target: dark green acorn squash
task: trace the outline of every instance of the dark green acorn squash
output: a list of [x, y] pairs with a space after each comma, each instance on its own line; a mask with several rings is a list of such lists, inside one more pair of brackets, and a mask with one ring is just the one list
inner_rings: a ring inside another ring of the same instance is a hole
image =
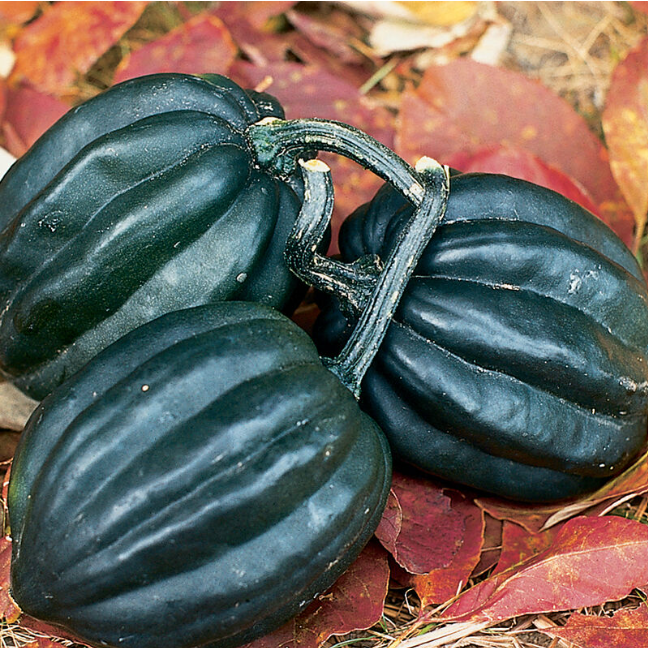
[[136, 648], [227, 647], [242, 644], [282, 624], [333, 583], [360, 551], [378, 523], [390, 485], [390, 454], [382, 433], [333, 374], [323, 367], [309, 336], [284, 316], [260, 304], [225, 302], [170, 313], [135, 330], [106, 349], [43, 401], [28, 423], [13, 464], [9, 490], [9, 509], [13, 545], [11, 593], [25, 613], [61, 626], [91, 644]]
[[302, 184], [297, 175], [279, 180], [259, 168], [245, 129], [264, 116], [282, 116], [282, 109], [272, 97], [245, 91], [224, 77], [163, 74], [134, 79], [118, 85], [70, 111], [12, 166], [0, 185], [0, 371], [17, 386], [39, 400], [102, 349], [132, 328], [172, 310], [228, 299], [258, 301], [289, 312], [303, 294], [282, 258], [286, 238], [300, 207]]
[[[510, 177], [482, 174], [453, 176], [446, 216], [423, 254], [403, 296], [384, 341], [364, 379], [361, 404], [386, 432], [395, 457], [436, 475], [510, 498], [533, 501], [556, 500], [594, 489], [624, 469], [646, 447], [647, 413], [647, 287], [634, 257], [607, 226], [574, 203], [549, 190]], [[387, 184], [371, 202], [359, 208], [341, 227], [339, 242], [343, 260], [350, 262], [368, 254], [386, 255], [413, 208]], [[348, 304], [323, 296], [323, 311], [313, 332], [321, 352], [334, 355], [355, 321]]]

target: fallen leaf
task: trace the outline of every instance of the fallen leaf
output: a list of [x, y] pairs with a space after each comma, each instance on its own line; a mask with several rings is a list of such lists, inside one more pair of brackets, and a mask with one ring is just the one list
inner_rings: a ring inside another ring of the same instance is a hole
[[291, 1], [279, 1], [275, 2], [222, 2], [212, 13], [221, 19], [227, 27], [237, 44], [254, 65], [266, 65], [278, 61], [283, 61], [289, 48], [289, 41], [266, 27], [279, 15], [290, 8], [296, 3]]
[[7, 104], [2, 129], [8, 150], [16, 157], [23, 155], [34, 142], [51, 126], [70, 109], [69, 105], [50, 95], [45, 94], [25, 84], [21, 84], [16, 87], [9, 87], [7, 93]]
[[551, 545], [545, 550], [522, 563], [493, 575], [464, 592], [442, 615], [444, 619], [458, 621], [487, 621], [491, 623], [526, 614], [537, 614], [597, 605], [623, 598], [636, 588], [647, 587], [647, 530], [645, 524], [615, 516], [584, 518], [572, 518], [562, 526]]
[[61, 641], [72, 643], [76, 646], [88, 646], [73, 635], [63, 631], [61, 628], [47, 624], [41, 621], [27, 615], [22, 615], [19, 620], [19, 624], [21, 628], [33, 633], [36, 639], [43, 642], [34, 644], [37, 648], [60, 648], [62, 644]]
[[240, 19], [244, 19], [258, 30], [265, 31], [269, 29], [269, 23], [272, 28], [273, 20], [290, 9], [297, 4], [297, 0], [278, 0], [271, 2], [263, 1], [254, 1], [231, 3], [227, 4], [240, 5], [235, 8]]
[[12, 544], [10, 539], [6, 537], [0, 537], [0, 618], [2, 618], [8, 623], [12, 623], [16, 622], [21, 614], [21, 610], [12, 599], [9, 593], [10, 585], [10, 572]]
[[14, 456], [17, 445], [20, 438], [20, 433], [6, 430], [0, 430], [0, 462], [4, 462], [10, 459]]
[[644, 493], [647, 489], [647, 456], [646, 454], [624, 472], [607, 483], [597, 491], [575, 499], [547, 504], [526, 504], [493, 497], [481, 497], [476, 499], [475, 503], [486, 512], [498, 519], [511, 521], [522, 526], [530, 532], [535, 533], [595, 508], [631, 496]]
[[0, 177], [1, 179], [15, 161], [16, 158], [12, 155], [4, 148], [0, 148]]
[[2, 40], [0, 37], [0, 78], [4, 79], [8, 77], [15, 63], [16, 56], [9, 41]]
[[286, 15], [291, 24], [308, 40], [318, 47], [327, 52], [337, 60], [345, 64], [353, 64], [358, 65], [366, 62], [367, 58], [363, 55], [353, 46], [353, 42], [361, 42], [364, 36], [361, 26], [350, 15], [331, 6], [326, 8], [322, 8], [321, 12], [327, 11], [325, 15], [293, 10], [288, 11]]
[[218, 17], [208, 14], [198, 14], [175, 29], [124, 57], [116, 71], [114, 81], [116, 83], [135, 77], [161, 72], [173, 72], [193, 74], [214, 73], [225, 74], [234, 60], [238, 50], [228, 30]]
[[478, 7], [478, 2], [472, 1], [446, 1], [442, 0], [431, 3], [403, 0], [399, 0], [399, 4], [407, 9], [418, 20], [425, 23], [438, 26], [449, 26], [463, 21], [474, 15]]
[[483, 536], [483, 545], [481, 550], [480, 559], [478, 563], [471, 574], [471, 579], [479, 576], [495, 566], [498, 562], [502, 547], [503, 521], [497, 519], [486, 513], [485, 514], [485, 528]]
[[463, 56], [448, 64], [427, 68], [419, 87], [403, 91], [397, 125], [396, 151], [411, 163], [424, 154], [445, 162], [457, 152], [474, 153], [482, 149], [506, 146], [527, 150], [549, 165], [556, 168], [585, 187], [595, 201], [600, 215], [628, 245], [633, 239], [635, 221], [611, 173], [606, 150], [584, 121], [569, 104], [540, 83], [511, 70], [484, 65]]
[[649, 627], [647, 605], [643, 604], [634, 609], [622, 608], [611, 616], [603, 615], [588, 615], [576, 612], [571, 615], [565, 626], [541, 629], [540, 631], [552, 637], [566, 640], [581, 648], [647, 648], [647, 633]]
[[36, 12], [40, 4], [39, 0], [19, 0], [21, 1], [4, 2], [0, 2], [0, 24], [4, 30], [9, 25], [19, 25], [29, 20]]
[[124, 2], [62, 1], [45, 7], [42, 15], [25, 27], [15, 40], [14, 47], [17, 57], [10, 79], [15, 84], [26, 78], [42, 91], [59, 97], [69, 95], [78, 77], [86, 73], [101, 55], [119, 40], [119, 39], [137, 20], [148, 3], [140, 1]]
[[648, 482], [648, 467], [647, 456], [646, 454], [623, 473], [606, 484], [596, 492], [573, 503], [566, 505], [558, 510], [545, 521], [542, 529], [546, 529], [582, 512], [597, 513], [602, 514], [610, 510], [621, 502], [646, 493]]
[[632, 0], [628, 3], [638, 12], [647, 15], [649, 12], [649, 3], [644, 0]]
[[[648, 116], [648, 91], [647, 38], [639, 46], [632, 50], [616, 68], [613, 73], [602, 118], [602, 124], [609, 152], [611, 170], [636, 219], [636, 231], [642, 234], [647, 217], [648, 193], [648, 150], [647, 146], [648, 132], [647, 120]], [[634, 252], [639, 246], [639, 241], [634, 244]]]
[[502, 174], [528, 181], [553, 190], [572, 200], [591, 212], [598, 215], [598, 208], [594, 201], [585, 188], [556, 168], [544, 162], [528, 151], [521, 149], [502, 146], [497, 148], [484, 149], [471, 154], [459, 152], [452, 155], [444, 162], [450, 166], [464, 172], [480, 172]]
[[363, 630], [372, 626], [382, 617], [384, 600], [388, 589], [389, 572], [387, 553], [373, 540], [361, 553], [359, 557], [338, 580], [330, 590], [316, 599], [305, 611], [276, 631], [246, 645], [245, 648], [317, 648], [333, 635], [343, 635], [356, 630]]
[[36, 636], [33, 641], [23, 646], [23, 648], [60, 648], [62, 644], [58, 641], [53, 640], [48, 637]]
[[38, 403], [21, 392], [15, 387], [8, 382], [0, 381], [0, 429], [4, 429], [16, 431], [22, 431], [29, 417], [36, 407]]
[[453, 597], [466, 582], [478, 563], [483, 542], [484, 518], [479, 508], [469, 499], [459, 491], [436, 485], [432, 480], [394, 473], [390, 494], [384, 515], [376, 533], [378, 539], [394, 558], [396, 562], [413, 576], [410, 582], [419, 595], [422, 606], [443, 602]]
[[492, 574], [503, 572], [517, 565], [522, 563], [550, 547], [561, 527], [556, 526], [543, 532], [531, 533], [515, 523], [504, 521], [502, 535], [502, 548], [498, 562]]

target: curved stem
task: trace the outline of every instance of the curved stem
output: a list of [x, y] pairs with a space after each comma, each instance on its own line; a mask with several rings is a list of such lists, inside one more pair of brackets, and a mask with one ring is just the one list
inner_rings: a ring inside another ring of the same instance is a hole
[[369, 255], [349, 264], [317, 253], [330, 222], [333, 209], [333, 185], [329, 168], [324, 162], [315, 159], [306, 161], [300, 160], [305, 184], [305, 198], [285, 246], [284, 257], [289, 269], [306, 283], [312, 286], [317, 290], [337, 295], [355, 312], [361, 311], [374, 290], [382, 265], [378, 256]]
[[378, 279], [375, 290], [341, 353], [335, 359], [322, 359], [324, 363], [358, 399], [361, 382], [383, 339], [399, 301], [420, 256], [445, 213], [450, 184], [448, 168], [429, 158], [422, 158], [416, 165], [425, 190], [421, 203], [403, 229], [385, 264], [385, 269]]
[[390, 183], [417, 207], [421, 201], [424, 189], [414, 169], [387, 147], [363, 132], [345, 123], [319, 119], [282, 120], [275, 118], [266, 118], [248, 128], [247, 134], [257, 154], [258, 163], [264, 168], [273, 168], [278, 174], [289, 175], [295, 171], [298, 157], [309, 151], [318, 150], [338, 153], [356, 162]]

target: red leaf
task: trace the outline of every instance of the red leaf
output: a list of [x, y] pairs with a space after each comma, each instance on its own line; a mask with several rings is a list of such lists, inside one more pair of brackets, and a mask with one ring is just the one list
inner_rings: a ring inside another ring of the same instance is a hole
[[14, 46], [17, 57], [10, 79], [14, 83], [26, 78], [43, 91], [56, 96], [62, 96], [68, 93], [79, 76], [85, 74], [101, 55], [116, 42], [138, 19], [147, 3], [142, 1], [122, 2], [62, 1], [46, 7], [42, 15], [23, 30], [16, 40]]
[[277, 0], [273, 2], [263, 1], [255, 1], [228, 3], [234, 5], [233, 8], [237, 13], [238, 17], [245, 20], [258, 30], [262, 31], [266, 30], [270, 21], [293, 7], [298, 2], [295, 0]]
[[362, 65], [368, 60], [353, 47], [352, 43], [362, 41], [364, 34], [363, 30], [355, 19], [348, 13], [337, 10], [335, 6], [322, 8], [321, 12], [327, 11], [326, 16], [292, 10], [287, 13], [287, 17], [293, 26], [308, 40], [317, 47], [328, 52], [336, 60], [346, 64]]
[[637, 231], [642, 232], [647, 216], [648, 193], [647, 178], [647, 143], [648, 133], [647, 120], [648, 106], [647, 97], [648, 89], [647, 38], [638, 47], [631, 51], [613, 72], [605, 109], [602, 115], [602, 124], [605, 134], [611, 160], [611, 170], [621, 190], [634, 213], [637, 224]]
[[528, 181], [553, 190], [559, 193], [597, 215], [598, 208], [584, 187], [580, 185], [559, 170], [547, 164], [531, 153], [525, 150], [503, 146], [495, 149], [484, 149], [473, 154], [468, 154], [461, 152], [451, 155], [445, 163], [464, 172], [480, 172], [502, 174]]
[[339, 635], [372, 627], [382, 616], [384, 599], [387, 593], [389, 574], [387, 555], [377, 543], [371, 541], [357, 559], [339, 579], [331, 589], [313, 602], [304, 612], [276, 631], [249, 644], [244, 648], [317, 648], [332, 635]]
[[173, 72], [193, 74], [212, 73], [226, 74], [237, 53], [237, 48], [228, 30], [220, 19], [211, 14], [199, 14], [162, 37], [143, 46], [123, 59], [117, 69], [114, 79], [116, 83], [139, 76], [161, 72]]
[[594, 518], [574, 518], [562, 526], [550, 547], [521, 564], [491, 576], [465, 592], [442, 614], [446, 619], [494, 622], [526, 614], [534, 614], [592, 606], [623, 598], [637, 587], [647, 587], [647, 525], [620, 517], [611, 516]]
[[279, 35], [265, 28], [269, 20], [293, 6], [295, 2], [277, 1], [279, 2], [230, 2], [220, 3], [213, 13], [223, 21], [239, 46], [252, 62], [258, 65], [265, 65], [278, 61], [283, 61], [289, 47], [289, 40], [283, 35]]
[[645, 455], [623, 473], [606, 484], [597, 491], [576, 499], [550, 504], [531, 505], [518, 503], [503, 499], [487, 497], [475, 499], [476, 504], [495, 518], [515, 522], [533, 533], [585, 512], [601, 513], [608, 510], [618, 501], [629, 499], [635, 495], [645, 493], [647, 489], [647, 456]]
[[647, 604], [644, 604], [635, 609], [622, 608], [610, 616], [586, 615], [578, 612], [573, 613], [564, 627], [543, 628], [538, 630], [553, 637], [566, 640], [582, 648], [646, 648], [647, 644], [648, 620]]
[[4, 121], [2, 127], [8, 149], [15, 157], [19, 157], [51, 126], [70, 109], [70, 106], [51, 96], [40, 92], [23, 84], [16, 88], [9, 88], [7, 92], [7, 104]]
[[481, 511], [459, 491], [435, 485], [431, 480], [395, 474], [386, 511], [376, 533], [381, 542], [403, 568], [416, 576], [411, 580], [424, 606], [434, 602], [443, 602], [456, 595], [461, 585], [465, 584], [479, 560], [483, 542], [484, 520]]
[[529, 559], [550, 547], [555, 538], [560, 527], [556, 526], [543, 532], [531, 533], [515, 523], [505, 521], [503, 526], [501, 554], [493, 574], [503, 572]]
[[501, 552], [503, 529], [503, 522], [485, 513], [485, 530], [483, 536], [483, 545], [481, 550], [480, 559], [473, 571], [470, 577], [476, 577], [486, 572], [497, 564]]
[[447, 65], [429, 67], [418, 88], [405, 91], [402, 96], [397, 136], [397, 151], [411, 163], [424, 154], [444, 161], [457, 152], [473, 153], [479, 150], [503, 145], [527, 150], [584, 186], [594, 199], [603, 218], [628, 245], [633, 237], [634, 221], [610, 171], [606, 150], [584, 121], [569, 104], [541, 84], [515, 72], [478, 63], [468, 58], [458, 58]]
[[[290, 62], [281, 62], [266, 66], [256, 66], [244, 61], [236, 61], [230, 70], [230, 77], [245, 87], [255, 87], [262, 83], [268, 92], [276, 96], [285, 107], [287, 118], [314, 117], [343, 121], [364, 131], [387, 146], [392, 147], [394, 131], [394, 120], [390, 112], [361, 95], [356, 87], [322, 69]], [[346, 158], [325, 154], [323, 158], [331, 168], [336, 189], [334, 215], [332, 221], [332, 254], [337, 251], [337, 230], [343, 219], [359, 205], [371, 199], [382, 182], [377, 176], [364, 170], [357, 164]]]
[[646, 15], [649, 13], [649, 3], [644, 0], [630, 0], [629, 4], [637, 11]]

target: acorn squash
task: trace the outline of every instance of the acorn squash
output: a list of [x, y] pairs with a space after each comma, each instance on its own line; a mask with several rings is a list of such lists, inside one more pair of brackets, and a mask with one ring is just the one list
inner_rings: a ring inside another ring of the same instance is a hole
[[88, 643], [133, 648], [231, 647], [244, 643], [281, 625], [332, 584], [358, 554], [377, 526], [390, 486], [390, 452], [380, 429], [358, 406], [352, 394], [322, 364], [309, 336], [284, 316], [263, 305], [231, 301], [169, 313], [137, 329], [104, 350], [42, 402], [28, 423], [13, 463], [8, 500], [13, 543], [10, 591], [23, 612], [62, 627]]
[[286, 238], [299, 209], [303, 187], [299, 174], [280, 180], [257, 167], [254, 149], [245, 134], [248, 125], [268, 116], [282, 116], [282, 108], [271, 96], [246, 92], [229, 79], [216, 75], [159, 74], [127, 81], [73, 109], [42, 136], [0, 181], [0, 372], [33, 398], [42, 398], [108, 344], [135, 327], [171, 310], [228, 299], [258, 301], [289, 312], [298, 302], [304, 290], [285, 265], [282, 256]]
[[[590, 213], [555, 192], [511, 177], [483, 174], [454, 175], [445, 218], [425, 250], [406, 289], [382, 345], [363, 380], [361, 404], [386, 432], [395, 457], [437, 476], [514, 499], [533, 501], [557, 500], [592, 490], [623, 470], [646, 447], [647, 411], [647, 288], [635, 258], [607, 226]], [[342, 224], [339, 241], [343, 261], [351, 262], [366, 255], [386, 255], [413, 209], [402, 196], [387, 185]], [[334, 354], [347, 337], [356, 317], [342, 290], [338, 296], [321, 296], [323, 311], [315, 325], [314, 336], [322, 353]]]

